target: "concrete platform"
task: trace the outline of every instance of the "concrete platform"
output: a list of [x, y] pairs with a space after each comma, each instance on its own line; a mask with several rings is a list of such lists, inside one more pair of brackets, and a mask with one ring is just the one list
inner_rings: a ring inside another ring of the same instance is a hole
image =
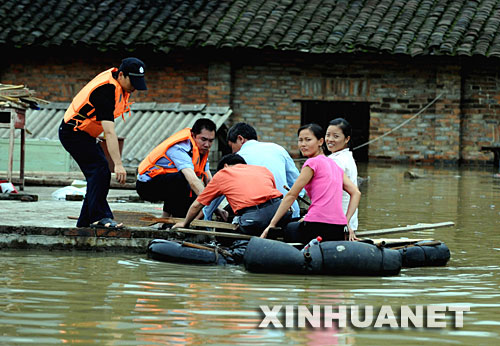
[[[114, 230], [83, 228], [76, 228], [76, 220], [67, 217], [78, 217], [83, 201], [60, 201], [52, 199], [51, 193], [62, 187], [26, 186], [24, 192], [25, 193], [38, 195], [38, 202], [26, 202], [15, 200], [0, 200], [0, 248], [36, 248], [90, 250], [94, 251], [117, 250], [145, 252], [148, 243], [151, 239], [160, 238], [168, 239], [170, 235], [165, 231], [157, 230], [157, 226], [137, 227], [127, 227], [121, 230]], [[127, 202], [130, 197], [137, 197], [136, 190], [111, 189], [108, 198], [112, 211], [137, 212], [145, 212], [157, 217], [161, 216], [162, 204]]]

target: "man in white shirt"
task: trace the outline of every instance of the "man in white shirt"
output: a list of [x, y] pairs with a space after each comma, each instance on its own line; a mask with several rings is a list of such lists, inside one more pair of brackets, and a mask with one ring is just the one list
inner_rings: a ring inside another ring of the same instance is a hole
[[[291, 187], [299, 175], [299, 171], [290, 155], [284, 148], [277, 144], [268, 142], [259, 142], [257, 139], [257, 133], [251, 125], [241, 122], [235, 124], [229, 129], [227, 137], [228, 144], [231, 148], [233, 153], [237, 153], [244, 158], [248, 165], [264, 166], [272, 172], [278, 189], [284, 196], [287, 192], [283, 185]], [[204, 209], [205, 219], [211, 218], [213, 208], [221, 202], [219, 199], [218, 203], [214, 203]], [[292, 206], [292, 218], [300, 218], [300, 209], [296, 200]]]

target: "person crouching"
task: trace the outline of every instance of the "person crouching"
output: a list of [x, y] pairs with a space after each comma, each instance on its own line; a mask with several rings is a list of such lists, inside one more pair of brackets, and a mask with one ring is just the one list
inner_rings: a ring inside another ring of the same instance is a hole
[[[198, 214], [203, 207], [210, 204], [212, 200], [224, 194], [230, 206], [238, 217], [239, 230], [244, 234], [253, 235], [260, 235], [272, 219], [281, 201], [283, 194], [277, 190], [273, 174], [266, 168], [261, 166], [247, 165], [244, 159], [239, 154], [229, 154], [222, 157], [218, 165], [216, 173], [203, 191], [191, 205], [183, 222], [176, 223], [172, 228], [187, 227]], [[287, 212], [277, 224], [278, 226], [290, 219], [291, 213]]]

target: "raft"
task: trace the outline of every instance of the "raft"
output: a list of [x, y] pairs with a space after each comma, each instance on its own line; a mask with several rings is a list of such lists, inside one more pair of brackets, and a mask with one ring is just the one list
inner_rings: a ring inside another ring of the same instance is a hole
[[412, 246], [405, 246], [397, 250], [400, 252], [402, 259], [402, 266], [406, 268], [422, 267], [427, 266], [445, 266], [449, 260], [451, 256], [449, 249], [444, 243], [432, 241], [423, 241], [410, 245]]
[[194, 264], [203, 265], [215, 265], [240, 264], [242, 260], [248, 241], [235, 241], [231, 247], [209, 247], [205, 245], [195, 244], [187, 242], [179, 242], [161, 239], [155, 239], [150, 242], [147, 249], [147, 254], [148, 258], [160, 261], [174, 263]]
[[251, 238], [244, 256], [244, 266], [249, 272], [262, 273], [303, 274], [379, 276], [396, 275], [400, 272], [402, 265], [402, 259], [399, 251], [388, 249], [365, 243], [348, 241], [331, 241], [323, 242], [318, 245], [312, 246], [303, 252], [288, 244], [272, 240], [257, 238]]
[[197, 264], [222, 265], [227, 264], [223, 256], [218, 256], [218, 252], [185, 246], [181, 243], [160, 239], [155, 239], [149, 243], [147, 253], [149, 258], [161, 261], [174, 263]]
[[147, 250], [148, 258], [165, 262], [204, 265], [214, 265], [243, 264], [247, 271], [257, 273], [332, 275], [385, 276], [397, 275], [402, 268], [410, 268], [426, 266], [445, 266], [450, 257], [450, 251], [444, 243], [433, 241], [423, 241], [393, 249], [387, 247], [361, 242], [337, 241], [327, 241], [310, 247], [306, 250], [302, 251], [289, 244], [278, 241], [254, 237], [250, 241], [242, 240], [234, 242], [232, 246], [222, 248], [211, 245], [203, 245], [159, 239], [151, 240]]

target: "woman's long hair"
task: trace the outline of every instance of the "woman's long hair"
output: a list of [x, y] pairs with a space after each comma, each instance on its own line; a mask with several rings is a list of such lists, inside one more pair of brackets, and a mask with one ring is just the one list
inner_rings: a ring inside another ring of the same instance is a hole
[[346, 138], [349, 137], [348, 147], [351, 152], [352, 150], [352, 127], [348, 121], [343, 118], [337, 118], [330, 121], [328, 126], [332, 125], [340, 128]]
[[318, 140], [322, 139], [324, 140], [323, 144], [321, 147], [323, 153], [329, 152], [328, 151], [325, 140], [324, 139], [325, 132], [321, 126], [315, 123], [311, 123], [303, 125], [299, 128], [299, 129], [297, 133], [298, 136], [303, 129], [309, 129]]

